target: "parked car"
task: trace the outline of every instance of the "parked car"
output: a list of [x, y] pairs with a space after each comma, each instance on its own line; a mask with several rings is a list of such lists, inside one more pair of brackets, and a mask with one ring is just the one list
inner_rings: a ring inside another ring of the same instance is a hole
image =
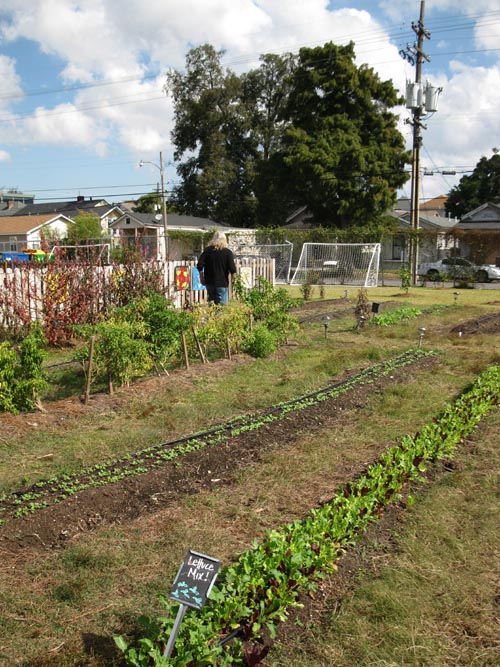
[[418, 275], [432, 281], [439, 280], [448, 277], [452, 279], [460, 279], [475, 282], [486, 282], [494, 280], [500, 280], [500, 267], [493, 265], [476, 265], [463, 257], [449, 257], [433, 262], [419, 264]]

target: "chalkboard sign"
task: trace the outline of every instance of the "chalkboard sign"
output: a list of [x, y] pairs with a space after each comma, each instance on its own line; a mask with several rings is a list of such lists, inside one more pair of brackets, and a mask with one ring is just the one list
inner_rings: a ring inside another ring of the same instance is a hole
[[190, 550], [187, 554], [179, 569], [173, 584], [169, 595], [170, 599], [178, 602], [184, 605], [197, 609], [201, 609], [204, 605], [217, 576], [220, 566], [220, 561], [214, 558]]

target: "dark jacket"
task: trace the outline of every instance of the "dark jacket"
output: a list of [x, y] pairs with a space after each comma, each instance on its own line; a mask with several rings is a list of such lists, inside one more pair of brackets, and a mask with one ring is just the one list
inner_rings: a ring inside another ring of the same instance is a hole
[[198, 270], [204, 274], [204, 283], [208, 285], [212, 285], [216, 287], [229, 287], [228, 275], [236, 273], [236, 268], [232, 251], [228, 248], [216, 249], [212, 246], [207, 246], [199, 258], [197, 265]]

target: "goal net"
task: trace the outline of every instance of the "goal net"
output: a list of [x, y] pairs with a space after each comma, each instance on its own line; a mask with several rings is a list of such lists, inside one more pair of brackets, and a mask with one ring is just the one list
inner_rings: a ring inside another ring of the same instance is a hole
[[263, 258], [275, 260], [275, 283], [288, 283], [290, 279], [292, 261], [293, 247], [293, 243], [287, 242], [283, 244], [264, 244], [249, 246], [245, 247], [245, 258]]
[[302, 284], [357, 285], [367, 287], [377, 286], [380, 257], [380, 243], [341, 244], [321, 243], [304, 243], [298, 263], [291, 280], [291, 284]]

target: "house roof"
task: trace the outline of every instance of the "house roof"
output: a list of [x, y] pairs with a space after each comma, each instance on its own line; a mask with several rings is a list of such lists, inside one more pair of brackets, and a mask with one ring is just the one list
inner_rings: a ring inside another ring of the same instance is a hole
[[448, 195], [441, 195], [436, 197], [435, 197], [421, 203], [419, 208], [421, 210], [428, 211], [433, 210], [438, 211], [440, 210], [445, 211], [445, 205], [448, 199]]
[[[207, 230], [219, 228], [228, 228], [229, 226], [223, 223], [219, 223], [209, 219], [200, 217], [176, 214], [167, 214], [167, 227], [176, 229], [189, 231], [196, 230]], [[130, 218], [142, 227], [154, 229], [163, 228], [163, 221], [160, 215], [160, 220], [156, 219], [156, 214], [132, 212], [126, 212], [118, 218], [110, 223], [110, 227], [120, 226], [118, 225], [125, 218]]]
[[67, 222], [73, 222], [67, 216], [61, 213], [57, 213], [56, 215], [52, 214], [20, 216], [18, 215], [0, 218], [0, 235], [13, 234], [26, 234], [34, 231], [56, 220], [62, 219]]
[[14, 214], [19, 216], [36, 215], [41, 215], [60, 212], [69, 216], [76, 215], [80, 212], [84, 211], [93, 210], [99, 207], [104, 206], [113, 207], [104, 199], [96, 200], [91, 199], [87, 200], [82, 198], [75, 201], [55, 202], [50, 202], [27, 204]]
[[[426, 214], [421, 211], [419, 213], [419, 224], [422, 228], [435, 229], [446, 231], [452, 229], [457, 225], [458, 221], [453, 218], [449, 218], [432, 214]], [[410, 226], [411, 217], [409, 212], [393, 211], [389, 214], [407, 226]]]

